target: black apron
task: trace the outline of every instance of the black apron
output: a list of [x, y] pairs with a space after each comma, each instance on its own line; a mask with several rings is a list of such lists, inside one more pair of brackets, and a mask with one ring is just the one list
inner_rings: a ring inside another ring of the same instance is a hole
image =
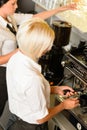
[[42, 124], [30, 124], [17, 117], [18, 116], [13, 115], [13, 119], [15, 120], [11, 121], [13, 120], [10, 121], [11, 123], [8, 128], [7, 130], [49, 130], [48, 127], [48, 122], [46, 122]]

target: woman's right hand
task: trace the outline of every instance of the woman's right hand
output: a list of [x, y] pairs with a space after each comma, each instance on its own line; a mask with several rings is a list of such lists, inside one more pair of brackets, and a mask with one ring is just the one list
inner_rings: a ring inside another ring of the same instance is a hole
[[78, 9], [77, 8], [77, 4], [75, 3], [71, 3], [73, 4], [66, 5], [67, 9], [74, 10]]
[[72, 109], [80, 105], [79, 102], [78, 98], [69, 98], [63, 101], [64, 109]]

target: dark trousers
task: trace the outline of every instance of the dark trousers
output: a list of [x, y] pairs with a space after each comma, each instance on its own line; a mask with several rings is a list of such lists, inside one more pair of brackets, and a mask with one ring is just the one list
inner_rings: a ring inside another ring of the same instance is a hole
[[6, 67], [1, 67], [0, 65], [0, 117], [2, 115], [6, 102], [8, 98], [7, 93], [6, 79]]
[[30, 124], [16, 117], [16, 119], [14, 119], [13, 123], [11, 123], [7, 130], [49, 130], [48, 127], [48, 122], [46, 122], [42, 124], [38, 125], [39, 124]]

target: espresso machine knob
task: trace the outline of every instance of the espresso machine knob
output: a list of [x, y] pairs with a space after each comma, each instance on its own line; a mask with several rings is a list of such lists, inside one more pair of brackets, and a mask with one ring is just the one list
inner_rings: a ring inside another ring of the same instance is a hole
[[66, 61], [62, 61], [61, 64], [64, 68], [65, 67]]

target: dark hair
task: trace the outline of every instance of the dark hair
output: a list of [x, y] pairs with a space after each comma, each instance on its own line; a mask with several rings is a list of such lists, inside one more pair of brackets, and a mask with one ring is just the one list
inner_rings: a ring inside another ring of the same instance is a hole
[[0, 7], [8, 1], [10, 0], [0, 0]]

